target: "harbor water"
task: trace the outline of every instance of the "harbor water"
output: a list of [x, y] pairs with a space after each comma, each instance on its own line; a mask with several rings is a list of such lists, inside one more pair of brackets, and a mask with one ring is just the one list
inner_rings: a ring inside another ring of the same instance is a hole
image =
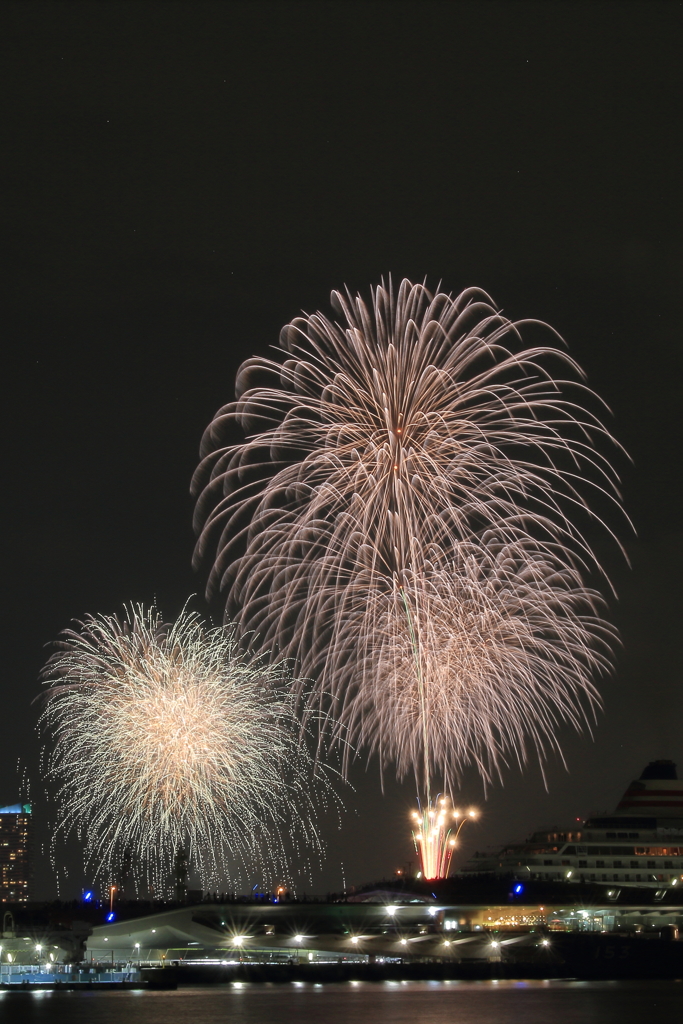
[[30, 991], [6, 990], [0, 993], [0, 1021], [5, 1024], [186, 1024], [349, 1024], [549, 1024], [643, 1024], [651, 1019], [680, 1020], [683, 1015], [683, 981], [629, 981], [607, 982], [553, 981], [443, 981], [439, 982], [351, 982], [325, 985], [299, 982], [279, 985], [239, 983], [224, 985], [182, 987], [174, 991]]

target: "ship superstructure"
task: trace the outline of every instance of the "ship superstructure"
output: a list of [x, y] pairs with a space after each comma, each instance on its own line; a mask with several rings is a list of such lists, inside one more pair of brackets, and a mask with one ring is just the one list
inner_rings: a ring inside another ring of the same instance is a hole
[[510, 874], [520, 878], [614, 883], [658, 887], [683, 884], [683, 781], [678, 780], [675, 763], [662, 760], [649, 763], [638, 780], [632, 781], [612, 815], [591, 817], [575, 827], [545, 829], [535, 832], [523, 843], [508, 844], [495, 855], [476, 855], [461, 869], [463, 874], [483, 873]]

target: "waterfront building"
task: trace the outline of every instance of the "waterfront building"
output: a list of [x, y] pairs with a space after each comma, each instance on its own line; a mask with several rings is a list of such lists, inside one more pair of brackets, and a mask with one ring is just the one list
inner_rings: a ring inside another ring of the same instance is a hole
[[26, 802], [0, 807], [0, 903], [26, 903], [31, 898], [32, 868], [32, 850], [31, 805]]
[[458, 891], [439, 899], [430, 895], [404, 903], [409, 894], [396, 891], [391, 902], [332, 903], [321, 900], [283, 904], [209, 903], [174, 908], [133, 918], [123, 914], [117, 920], [94, 925], [87, 939], [86, 959], [98, 963], [138, 962], [163, 964], [172, 962], [228, 964], [242, 962], [337, 962], [378, 958], [437, 958], [447, 961], [489, 959], [516, 951], [546, 947], [560, 933], [614, 933], [657, 937], [668, 929], [673, 938], [683, 925], [683, 891], [669, 887], [661, 900], [656, 890], [591, 885], [569, 887], [559, 883], [512, 883], [494, 879], [487, 887], [463, 884]]
[[661, 760], [649, 763], [638, 779], [631, 782], [615, 810], [610, 814], [593, 816], [574, 826], [542, 829], [533, 833], [525, 842], [507, 844], [494, 854], [475, 854], [460, 872], [465, 876], [476, 874], [511, 875], [517, 878], [569, 882], [617, 883], [621, 886], [644, 886], [664, 890], [667, 886], [683, 885], [683, 781], [677, 778], [676, 765], [670, 761]]

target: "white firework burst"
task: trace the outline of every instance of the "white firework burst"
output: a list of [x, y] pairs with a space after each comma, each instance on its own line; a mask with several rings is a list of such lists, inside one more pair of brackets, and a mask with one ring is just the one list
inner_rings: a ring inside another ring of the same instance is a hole
[[48, 689], [40, 726], [51, 739], [43, 754], [46, 776], [57, 784], [61, 816], [58, 833], [80, 832], [85, 841], [86, 862], [100, 878], [115, 877], [123, 861], [133, 856], [137, 877], [167, 888], [173, 863], [182, 850], [207, 887], [234, 878], [242, 863], [257, 867], [271, 880], [287, 871], [287, 842], [320, 845], [314, 822], [316, 799], [327, 792], [327, 778], [309, 756], [294, 710], [286, 671], [240, 653], [232, 629], [207, 629], [193, 613], [183, 612], [174, 624], [164, 624], [158, 609], [127, 608], [123, 616], [90, 616], [76, 629], [66, 631], [42, 674]]

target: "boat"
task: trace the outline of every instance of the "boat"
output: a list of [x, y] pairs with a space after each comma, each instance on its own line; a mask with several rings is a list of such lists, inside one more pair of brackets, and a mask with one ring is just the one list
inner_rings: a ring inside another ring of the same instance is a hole
[[649, 887], [664, 892], [671, 886], [683, 885], [683, 780], [678, 779], [675, 763], [669, 760], [658, 760], [649, 763], [638, 778], [630, 783], [612, 814], [588, 817], [583, 823], [565, 828], [549, 828], [536, 831], [524, 842], [507, 844], [493, 854], [476, 854], [459, 871], [462, 876], [490, 874], [549, 881], [617, 883], [621, 886]]

